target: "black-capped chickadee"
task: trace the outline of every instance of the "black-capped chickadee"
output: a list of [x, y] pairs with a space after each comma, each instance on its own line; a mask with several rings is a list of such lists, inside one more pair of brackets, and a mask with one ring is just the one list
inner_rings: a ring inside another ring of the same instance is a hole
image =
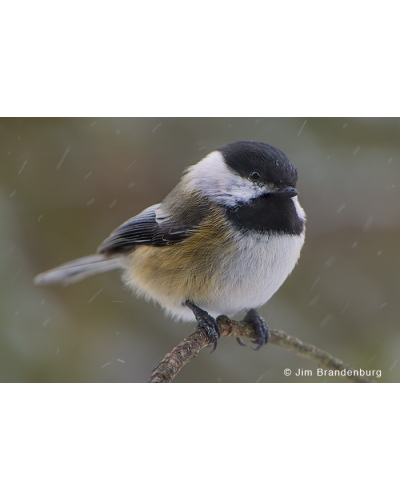
[[305, 213], [298, 202], [296, 186], [297, 172], [283, 152], [272, 146], [261, 142], [239, 141], [222, 147], [210, 153], [198, 163], [186, 169], [180, 182], [160, 204], [153, 205], [120, 226], [100, 245], [97, 254], [72, 261], [35, 277], [36, 284], [49, 284], [59, 282], [74, 282], [94, 274], [118, 268], [124, 269], [124, 280], [137, 294], [160, 303], [165, 310], [177, 319], [194, 320], [193, 316], [206, 331], [215, 349], [220, 335], [220, 329], [215, 319], [220, 314], [233, 315], [242, 310], [248, 311], [244, 320], [253, 323], [257, 334], [256, 350], [269, 340], [268, 326], [255, 309], [267, 302], [283, 283], [298, 261], [305, 235]]

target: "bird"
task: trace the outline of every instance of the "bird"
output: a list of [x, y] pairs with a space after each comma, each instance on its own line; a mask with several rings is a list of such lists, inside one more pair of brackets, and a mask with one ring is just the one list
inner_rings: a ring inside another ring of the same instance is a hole
[[[101, 243], [96, 254], [77, 259], [38, 275], [33, 282], [45, 285], [62, 282], [66, 284], [78, 281], [91, 275], [115, 269], [123, 269], [123, 280], [137, 295], [160, 304], [168, 314], [178, 320], [195, 321], [205, 330], [214, 353], [221, 333], [217, 318], [220, 314], [230, 316], [245, 311], [244, 321], [252, 324], [256, 334], [253, 349], [257, 350], [267, 343], [270, 336], [268, 325], [256, 309], [266, 303], [282, 285], [297, 263], [304, 243], [306, 215], [298, 200], [297, 171], [288, 158], [280, 149], [266, 143], [253, 141], [237, 141], [218, 148], [184, 171], [181, 179], [161, 203], [150, 206], [118, 227]], [[246, 345], [241, 339], [237, 338], [239, 345]]]

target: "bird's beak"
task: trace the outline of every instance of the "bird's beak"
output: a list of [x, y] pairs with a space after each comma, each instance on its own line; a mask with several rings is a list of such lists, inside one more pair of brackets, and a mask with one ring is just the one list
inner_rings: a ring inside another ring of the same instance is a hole
[[276, 194], [280, 194], [286, 197], [291, 198], [296, 196], [299, 194], [297, 190], [295, 188], [286, 186], [280, 189], [275, 192]]

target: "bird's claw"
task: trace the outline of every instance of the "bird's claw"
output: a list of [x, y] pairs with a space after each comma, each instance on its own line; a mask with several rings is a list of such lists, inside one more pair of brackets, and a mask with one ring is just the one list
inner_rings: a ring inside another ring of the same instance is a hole
[[266, 342], [261, 340], [262, 339], [258, 339], [256, 340], [252, 340], [251, 342], [258, 345], [254, 346], [250, 346], [252, 350], [257, 351], [264, 345], [265, 345]]
[[243, 342], [243, 340], [239, 337], [235, 337], [237, 342], [240, 346], [242, 346], [246, 347], [247, 345], [247, 344]]

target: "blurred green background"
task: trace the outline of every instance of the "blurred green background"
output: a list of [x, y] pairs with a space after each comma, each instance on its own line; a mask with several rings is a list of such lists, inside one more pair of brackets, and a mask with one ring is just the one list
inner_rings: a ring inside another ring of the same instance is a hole
[[[0, 119], [0, 243], [0, 381], [5, 382], [145, 382], [156, 362], [194, 328], [192, 323], [176, 323], [165, 317], [160, 307], [138, 299], [122, 286], [117, 272], [106, 273], [69, 286], [35, 287], [31, 281], [36, 274], [69, 260], [94, 253], [99, 243], [117, 226], [146, 207], [162, 200], [178, 181], [184, 168], [195, 163], [216, 147], [238, 140], [255, 140], [269, 143], [283, 150], [298, 169], [300, 201], [308, 216], [306, 242], [298, 265], [280, 290], [260, 311], [272, 328], [277, 328], [328, 351], [356, 368], [383, 370], [380, 381], [398, 382], [400, 378], [399, 278], [400, 178], [400, 119], [364, 119], [168, 118], [113, 118], [35, 119]], [[274, 346], [268, 346], [257, 352], [239, 347], [234, 339], [222, 339], [214, 355], [204, 351], [178, 374], [176, 382], [342, 382], [341, 378], [283, 376], [283, 369], [310, 369], [316, 374], [317, 365]]]

